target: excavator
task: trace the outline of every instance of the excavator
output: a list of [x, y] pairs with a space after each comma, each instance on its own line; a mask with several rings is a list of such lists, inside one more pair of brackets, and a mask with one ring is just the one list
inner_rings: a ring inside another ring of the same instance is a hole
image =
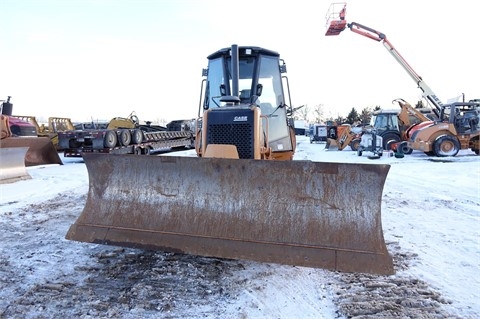
[[256, 46], [239, 46], [235, 44], [210, 54], [207, 58], [209, 68], [203, 69], [198, 117], [196, 121], [195, 156], [142, 156], [90, 153], [83, 154], [89, 177], [89, 190], [83, 211], [67, 232], [66, 239], [82, 242], [157, 250], [211, 257], [245, 260], [329, 269], [334, 271], [370, 273], [387, 275], [394, 274], [392, 258], [389, 254], [384, 240], [381, 219], [381, 206], [383, 187], [391, 165], [385, 164], [358, 164], [293, 160], [296, 145], [291, 102], [285, 63], [277, 52]]

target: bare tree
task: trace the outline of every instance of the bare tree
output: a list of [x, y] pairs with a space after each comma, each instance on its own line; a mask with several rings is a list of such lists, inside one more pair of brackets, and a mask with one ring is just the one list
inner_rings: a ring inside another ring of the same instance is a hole
[[324, 120], [324, 115], [323, 104], [319, 104], [315, 106], [314, 107], [313, 114], [314, 122], [317, 123], [322, 123]]
[[309, 116], [309, 110], [308, 105], [304, 105], [296, 108], [293, 108], [293, 118], [296, 120], [301, 120], [308, 121]]

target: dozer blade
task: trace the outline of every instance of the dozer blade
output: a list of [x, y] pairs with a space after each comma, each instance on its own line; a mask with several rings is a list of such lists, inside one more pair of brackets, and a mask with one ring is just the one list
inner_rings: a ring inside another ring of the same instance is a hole
[[11, 148], [0, 148], [0, 184], [11, 183], [15, 182], [20, 180], [31, 179], [31, 177], [26, 170], [25, 163], [25, 156], [28, 150], [28, 147], [13, 147]]
[[28, 150], [25, 156], [25, 167], [49, 164], [63, 164], [57, 150], [56, 149], [51, 140], [47, 137], [9, 137], [0, 140], [0, 148], [24, 147], [28, 147]]
[[89, 191], [83, 211], [66, 235], [66, 239], [86, 242], [235, 259], [242, 259], [321, 268], [349, 272], [361, 272], [381, 274], [393, 274], [393, 263], [385, 245], [381, 222], [381, 203], [383, 187], [390, 166], [383, 164], [355, 164], [300, 161], [279, 161], [161, 156], [138, 156], [88, 153], [83, 155], [89, 175]]

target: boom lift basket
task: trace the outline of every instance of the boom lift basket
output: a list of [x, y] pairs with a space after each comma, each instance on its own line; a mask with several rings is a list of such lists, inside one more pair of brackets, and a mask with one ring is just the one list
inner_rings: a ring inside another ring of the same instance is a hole
[[345, 19], [346, 9], [346, 2], [342, 2], [338, 3], [332, 3], [329, 8], [327, 12], [325, 17], [326, 21], [326, 26], [325, 24], [327, 30], [325, 35], [328, 36], [335, 35], [339, 35], [346, 28], [347, 22]]

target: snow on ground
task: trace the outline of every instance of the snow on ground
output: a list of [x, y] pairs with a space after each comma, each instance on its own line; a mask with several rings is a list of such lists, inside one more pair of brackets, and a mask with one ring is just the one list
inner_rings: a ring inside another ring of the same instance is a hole
[[[376, 160], [367, 159], [367, 152], [361, 157], [350, 151], [326, 151], [324, 143], [309, 144], [309, 139], [300, 135], [295, 159], [326, 162], [383, 163], [391, 165], [383, 193], [382, 220], [385, 240], [394, 260], [396, 274], [391, 276], [340, 273], [319, 269], [244, 261], [219, 259], [160, 252], [147, 251], [67, 241], [64, 237], [69, 227], [82, 211], [88, 189], [88, 175], [82, 159], [63, 158], [64, 165], [48, 165], [27, 168], [33, 179], [0, 185], [0, 312], [0, 318], [302, 318], [480, 318], [480, 280], [478, 273], [480, 258], [480, 157], [469, 151], [462, 151], [454, 158], [431, 158], [416, 152], [401, 159], [385, 156]], [[193, 150], [169, 155], [194, 156]]]

